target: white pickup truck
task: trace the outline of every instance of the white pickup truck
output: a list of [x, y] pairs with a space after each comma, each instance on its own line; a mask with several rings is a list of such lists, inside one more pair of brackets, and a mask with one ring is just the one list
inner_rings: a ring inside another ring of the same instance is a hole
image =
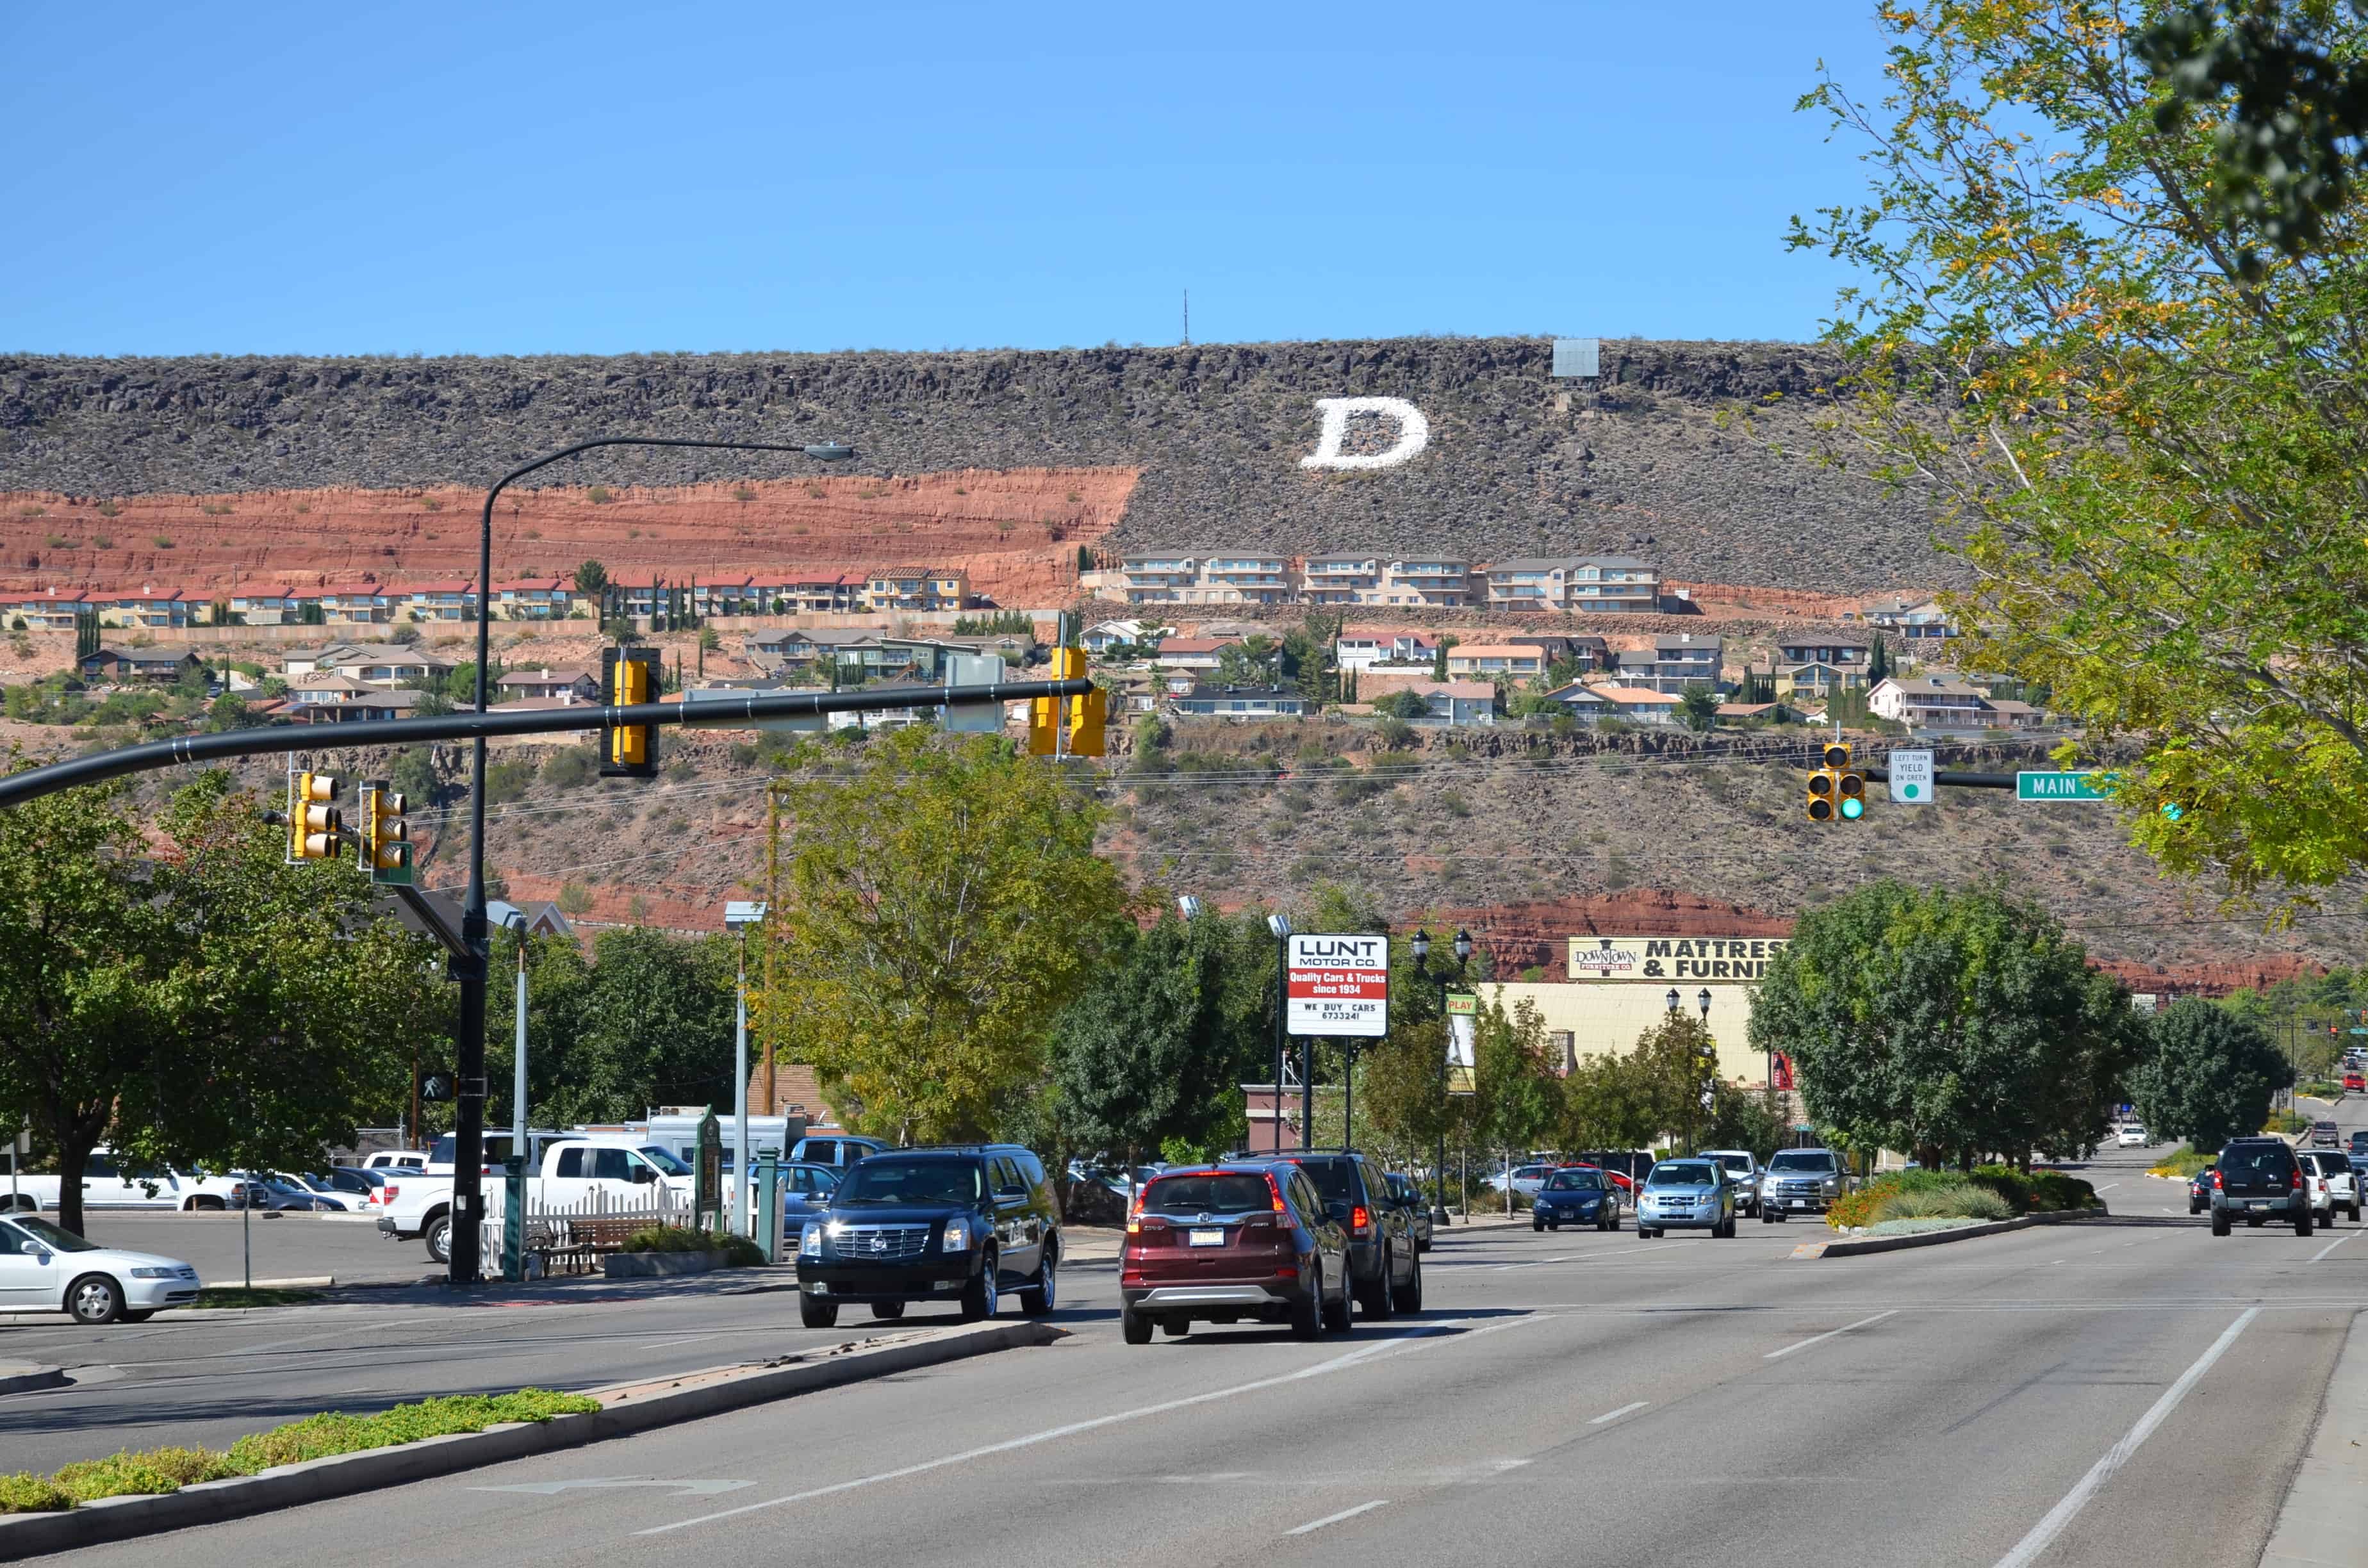
[[[81, 1182], [84, 1206], [88, 1210], [131, 1209], [195, 1210], [222, 1210], [228, 1207], [236, 1182], [231, 1177], [133, 1166], [109, 1149], [100, 1149], [88, 1155]], [[56, 1211], [60, 1205], [62, 1175], [21, 1173], [14, 1177], [15, 1207], [20, 1211]], [[10, 1203], [10, 1184], [0, 1178], [0, 1209]]]
[[[679, 1213], [693, 1202], [694, 1178], [692, 1168], [663, 1147], [627, 1138], [558, 1134], [541, 1145], [540, 1170], [528, 1178], [527, 1201], [531, 1210], [613, 1209], [622, 1212], [664, 1205]], [[452, 1176], [406, 1170], [391, 1172], [378, 1226], [387, 1239], [424, 1237], [429, 1259], [439, 1264], [450, 1263]], [[481, 1176], [484, 1201], [488, 1214], [499, 1215], [503, 1202], [503, 1176], [495, 1165]]]

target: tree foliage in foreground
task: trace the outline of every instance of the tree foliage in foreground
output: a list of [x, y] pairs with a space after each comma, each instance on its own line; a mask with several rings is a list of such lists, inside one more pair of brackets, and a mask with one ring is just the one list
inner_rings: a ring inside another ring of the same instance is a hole
[[215, 773], [173, 796], [151, 844], [117, 785], [63, 791], [0, 812], [0, 1119], [23, 1119], [61, 1162], [61, 1223], [81, 1230], [80, 1174], [91, 1151], [104, 1142], [126, 1153], [131, 1166], [295, 1168], [316, 1162], [324, 1144], [351, 1142], [359, 1114], [399, 1100], [415, 1050], [437, 1051], [449, 1016], [431, 947], [372, 908], [370, 885], [348, 863], [286, 863], [279, 831], [258, 821], [256, 801]]
[[1097, 976], [1131, 904], [1116, 869], [1092, 853], [1100, 806], [1063, 772], [1014, 752], [1001, 737], [947, 737], [919, 726], [875, 739], [847, 761], [810, 751], [785, 788], [792, 839], [784, 851], [774, 990], [758, 995], [756, 1006], [792, 1060], [814, 1062], [833, 1099], [859, 1130], [912, 1142], [978, 1135], [993, 1128], [1000, 1104], [1043, 1076], [1050, 1020]]
[[2269, 1034], [2253, 1021], [2211, 1003], [2190, 999], [2163, 1009], [2151, 1022], [2149, 1057], [2131, 1076], [2131, 1101], [2145, 1125], [2156, 1135], [2184, 1139], [2200, 1151], [2214, 1154], [2229, 1137], [2257, 1133], [2265, 1124], [2275, 1092], [2294, 1082], [2294, 1070]]
[[2089, 968], [2085, 952], [2044, 912], [1991, 889], [1920, 891], [1886, 880], [1803, 916], [1756, 998], [1749, 1028], [1754, 1050], [1784, 1051], [1794, 1062], [1811, 1119], [1839, 1130], [1854, 1147], [1906, 1150], [1926, 1164], [1970, 1164], [1990, 1153], [2021, 1163], [2032, 1149], [2066, 1153], [2095, 1145], [2143, 1045], [2143, 1034], [2121, 983]]
[[[1937, 499], [1946, 542], [1973, 567], [1976, 585], [1948, 601], [1965, 625], [1964, 661], [2052, 684], [2051, 707], [2078, 719], [2095, 753], [2124, 738], [2138, 748], [2114, 786], [2134, 838], [2175, 874], [2217, 873], [2238, 899], [2295, 900], [2368, 864], [2368, 534], [2360, 525], [2362, 472], [2368, 472], [2368, 356], [2356, 327], [2368, 307], [2362, 186], [2323, 187], [2311, 246], [2292, 250], [2273, 211], [2222, 202], [2221, 133], [2232, 110], [2208, 81], [2157, 73], [2162, 26], [2195, 10], [2166, 0], [1922, 0], [1877, 12], [1892, 45], [1880, 104], [1829, 78], [1804, 99], [1866, 152], [1870, 194], [1794, 226], [1793, 244], [1828, 251], [1866, 280], [1843, 294], [1832, 335], [1849, 354], [1849, 422], [1887, 475]], [[2306, 18], [2324, 54], [2356, 72], [2364, 33], [2359, 6], [2298, 0], [2229, 7]]]

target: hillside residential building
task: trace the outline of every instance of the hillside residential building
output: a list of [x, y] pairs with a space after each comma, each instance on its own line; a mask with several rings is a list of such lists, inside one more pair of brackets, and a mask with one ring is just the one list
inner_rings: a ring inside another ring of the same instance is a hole
[[513, 620], [539, 620], [565, 619], [572, 614], [574, 593], [564, 578], [547, 577], [495, 584], [492, 601], [497, 617]]
[[185, 650], [178, 652], [159, 648], [130, 649], [104, 646], [79, 661], [79, 672], [85, 682], [171, 684], [190, 671], [203, 669], [203, 663], [194, 652]]
[[1433, 633], [1346, 628], [1336, 641], [1335, 662], [1341, 671], [1362, 671], [1384, 665], [1429, 666], [1436, 663], [1437, 635]]
[[231, 613], [245, 625], [299, 624], [302, 619], [302, 602], [296, 590], [266, 588], [231, 595], [229, 600]]
[[868, 580], [857, 574], [813, 575], [786, 576], [772, 586], [774, 613], [850, 613], [863, 608]]
[[1779, 665], [1773, 672], [1773, 687], [1779, 698], [1823, 699], [1837, 691], [1863, 687], [1868, 673], [1863, 665], [1852, 668], [1822, 662]]
[[1548, 656], [1538, 647], [1523, 644], [1482, 642], [1450, 647], [1447, 653], [1447, 668], [1450, 678], [1508, 679], [1518, 682], [1532, 679], [1543, 674]]
[[472, 582], [459, 580], [416, 585], [399, 591], [401, 607], [413, 621], [454, 623], [474, 620], [479, 598]]
[[1651, 689], [1628, 686], [1602, 685], [1591, 688], [1611, 706], [1607, 717], [1616, 717], [1634, 723], [1654, 726], [1667, 726], [1676, 723], [1680, 699], [1677, 696]]
[[1840, 636], [1821, 635], [1814, 637], [1804, 637], [1780, 643], [1778, 649], [1779, 661], [1783, 664], [1821, 664], [1843, 670], [1856, 668], [1862, 672], [1871, 662], [1872, 647], [1867, 640]]
[[1241, 547], [1196, 547], [1133, 551], [1121, 555], [1121, 572], [1128, 603], [1222, 604], [1226, 603], [1291, 603], [1298, 593], [1287, 555]]
[[1464, 558], [1435, 556], [1410, 557], [1384, 562], [1378, 598], [1372, 602], [1406, 608], [1461, 608], [1473, 602], [1474, 590], [1471, 562]]
[[1299, 575], [1300, 602], [1317, 605], [1384, 605], [1417, 608], [1452, 608], [1463, 606], [1470, 597], [1470, 562], [1462, 559], [1438, 556], [1410, 559], [1394, 558], [1384, 551], [1353, 551], [1310, 555], [1304, 560]]
[[1161, 629], [1156, 622], [1140, 619], [1118, 619], [1099, 622], [1087, 628], [1079, 639], [1079, 645], [1090, 654], [1099, 656], [1117, 645], [1133, 645], [1156, 636]]
[[311, 590], [298, 590], [295, 594], [301, 615], [305, 607], [317, 605], [322, 623], [332, 626], [389, 623], [393, 621], [399, 591], [370, 585], [327, 586]]
[[64, 595], [52, 588], [47, 593], [0, 599], [0, 611], [5, 611], [11, 628], [20, 619], [28, 630], [75, 630], [77, 613], [92, 608], [85, 594]]
[[1171, 637], [1162, 641], [1154, 661], [1163, 669], [1173, 671], [1208, 672], [1217, 669], [1224, 647], [1240, 644], [1239, 638]]
[[1571, 682], [1549, 693], [1549, 697], [1580, 724], [1591, 726], [1606, 716], [1618, 710], [1607, 697], [1602, 695], [1601, 688], [1578, 682]]
[[1870, 601], [1861, 608], [1861, 616], [1872, 624], [1896, 631], [1902, 637], [1916, 641], [1944, 640], [1959, 635], [1946, 612], [1935, 599], [1908, 602], [1895, 598]]
[[873, 610], [961, 610], [968, 606], [971, 597], [968, 576], [963, 569], [924, 565], [900, 565], [871, 573], [867, 580], [866, 607]]
[[1490, 726], [1496, 722], [1495, 709], [1496, 687], [1485, 679], [1443, 682], [1414, 682], [1401, 688], [1421, 699], [1429, 709], [1428, 716], [1411, 721], [1417, 723], [1432, 723], [1456, 727]]
[[281, 674], [291, 683], [299, 677], [329, 669], [340, 659], [383, 657], [404, 654], [409, 652], [404, 645], [391, 642], [332, 642], [318, 647], [288, 649], [283, 655]]
[[1689, 687], [1702, 686], [1714, 692], [1722, 691], [1723, 640], [1713, 633], [1684, 633], [1656, 636], [1651, 648], [1622, 651], [1615, 659], [1620, 680], [1624, 685], [1672, 696], [1681, 695]]
[[362, 645], [329, 653], [314, 668], [345, 676], [371, 687], [388, 688], [416, 680], [442, 679], [451, 673], [454, 665], [442, 658], [399, 645]]
[[572, 668], [531, 670], [510, 670], [501, 675], [498, 684], [499, 694], [506, 699], [553, 699], [564, 704], [598, 701], [601, 691], [599, 677], [590, 670]]
[[1247, 719], [1304, 716], [1306, 709], [1305, 698], [1294, 687], [1258, 686], [1217, 686], [1196, 684], [1188, 693], [1170, 699], [1169, 709], [1178, 715]]
[[[324, 687], [316, 687], [313, 699], [291, 701], [285, 713], [291, 722], [302, 723], [336, 723], [364, 722], [410, 717], [422, 694], [413, 690], [387, 690], [347, 682], [357, 689], [331, 694]], [[313, 677], [316, 680], [343, 681], [344, 676]]]
[[176, 591], [161, 593], [145, 585], [140, 590], [89, 595], [86, 601], [97, 608], [101, 624], [129, 628], [150, 629], [183, 628], [201, 622], [210, 601]]
[[1518, 633], [1500, 639], [1506, 643], [1536, 646], [1545, 654], [1548, 666], [1569, 660], [1582, 672], [1611, 667], [1611, 654], [1604, 638], [1588, 634], [1563, 635], [1542, 633]]
[[1984, 690], [1961, 676], [1944, 672], [1913, 676], [1889, 676], [1875, 684], [1868, 698], [1869, 710], [1880, 717], [1918, 728], [1993, 728], [1990, 701]]
[[1611, 611], [1649, 612], [1658, 608], [1659, 581], [1657, 571], [1649, 563], [1631, 557], [1514, 558], [1484, 567], [1488, 608], [1516, 611]]

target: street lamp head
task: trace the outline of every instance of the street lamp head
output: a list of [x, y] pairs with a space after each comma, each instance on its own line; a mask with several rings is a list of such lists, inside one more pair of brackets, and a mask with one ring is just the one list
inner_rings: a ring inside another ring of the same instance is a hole
[[1705, 986], [1698, 994], [1697, 1001], [1705, 1023], [1713, 1003], [1713, 995]]
[[1474, 946], [1468, 931], [1459, 928], [1454, 938], [1453, 948], [1460, 962], [1470, 958]]
[[1426, 961], [1431, 944], [1426, 928], [1419, 928], [1413, 935], [1410, 943], [1412, 953], [1418, 965]]
[[1269, 915], [1267, 921], [1270, 933], [1278, 938], [1289, 937], [1292, 933], [1292, 923], [1286, 915], [1276, 913]]
[[1202, 902], [1195, 895], [1180, 895], [1176, 901], [1181, 917], [1188, 921], [1199, 916], [1202, 911]]
[[1673, 986], [1667, 994], [1666, 997], [1668, 1011], [1674, 1015], [1679, 1010], [1681, 1000], [1679, 993]]
[[731, 901], [726, 903], [724, 922], [728, 930], [741, 932], [761, 922], [768, 907], [763, 902]]
[[830, 441], [804, 446], [803, 451], [808, 457], [819, 461], [829, 462], [844, 461], [855, 457], [854, 449], [841, 442]]

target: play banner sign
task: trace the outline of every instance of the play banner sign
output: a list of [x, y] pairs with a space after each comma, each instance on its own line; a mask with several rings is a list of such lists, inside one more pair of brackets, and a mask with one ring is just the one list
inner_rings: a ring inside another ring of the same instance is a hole
[[1449, 1095], [1473, 1095], [1476, 1089], [1476, 1035], [1477, 996], [1467, 993], [1450, 993], [1447, 997], [1448, 1028], [1446, 1074]]
[[1293, 935], [1288, 940], [1287, 1028], [1291, 1035], [1380, 1038], [1388, 1033], [1388, 937], [1376, 936]]

